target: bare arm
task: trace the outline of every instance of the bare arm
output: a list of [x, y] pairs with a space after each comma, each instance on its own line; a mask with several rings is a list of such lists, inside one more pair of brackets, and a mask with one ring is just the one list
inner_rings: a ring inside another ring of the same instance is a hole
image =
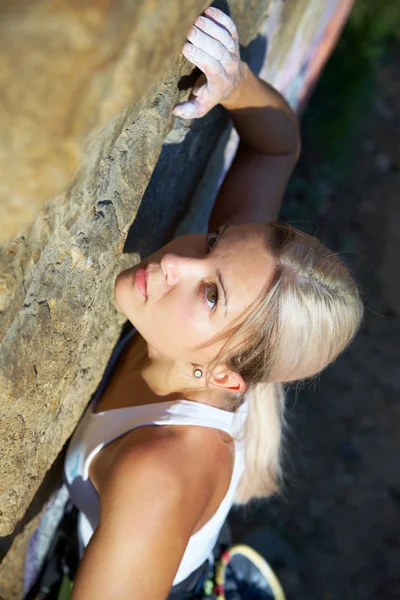
[[120, 462], [107, 482], [107, 487], [101, 491], [101, 516], [99, 524], [86, 549], [73, 585], [72, 600], [112, 600], [116, 598], [120, 600], [146, 600], [150, 598], [161, 600], [167, 597], [190, 534], [192, 523], [184, 507], [184, 492], [173, 478], [169, 480], [168, 469], [160, 471], [154, 463], [154, 454]]
[[[133, 600], [164, 600], [168, 595], [188, 541], [215, 488], [215, 475], [210, 473], [210, 460], [220, 462], [221, 456], [220, 447], [214, 452], [215, 443], [209, 442], [204, 453], [204, 439], [199, 440], [197, 432], [195, 444], [182, 442], [182, 435], [168, 434], [167, 427], [163, 428], [147, 441], [128, 446], [116, 460], [100, 488], [101, 515], [99, 524], [86, 549], [73, 585], [72, 600]], [[204, 461], [199, 450], [199, 442], [205, 456]], [[229, 463], [222, 455], [223, 466]]]
[[209, 223], [210, 231], [214, 230], [224, 223], [238, 224], [252, 222], [266, 222], [277, 218], [282, 199], [290, 176], [297, 161], [300, 151], [300, 139], [297, 118], [283, 97], [272, 87], [257, 77], [245, 66], [244, 70], [246, 74], [235, 94], [222, 103], [231, 115], [240, 138], [239, 146], [234, 160], [225, 178], [218, 195]]
[[220, 103], [230, 112], [230, 114], [240, 137], [241, 143], [253, 150], [263, 154], [274, 155], [298, 155], [300, 150], [300, 142], [297, 117], [281, 94], [274, 88], [251, 72], [247, 64], [242, 62], [240, 83], [233, 93]]

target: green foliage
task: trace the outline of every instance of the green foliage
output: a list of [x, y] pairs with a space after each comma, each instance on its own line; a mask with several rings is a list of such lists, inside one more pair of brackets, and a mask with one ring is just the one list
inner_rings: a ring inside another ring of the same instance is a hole
[[360, 51], [364, 58], [371, 61], [375, 61], [381, 58], [387, 47], [388, 42], [399, 34], [400, 28], [400, 4], [391, 0], [386, 0], [379, 2], [375, 0], [358, 0], [355, 5], [350, 17], [347, 29], [348, 29], [355, 35]]
[[330, 162], [331, 170], [342, 171], [348, 161], [349, 153], [353, 152], [351, 141], [359, 130], [360, 125], [367, 116], [372, 106], [375, 79], [379, 63], [383, 58], [391, 42], [400, 32], [400, 2], [368, 0], [356, 0], [355, 4], [340, 40], [321, 77], [317, 88], [304, 117], [303, 126], [307, 141], [320, 152], [324, 160]]

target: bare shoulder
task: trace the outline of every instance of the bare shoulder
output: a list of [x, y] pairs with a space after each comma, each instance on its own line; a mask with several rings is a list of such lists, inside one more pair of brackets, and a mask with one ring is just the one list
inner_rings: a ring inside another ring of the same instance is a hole
[[[126, 436], [104, 481], [103, 488], [108, 489], [111, 484], [125, 489], [125, 495], [136, 490], [139, 482], [155, 490], [165, 489], [167, 495], [190, 498], [191, 514], [196, 505], [200, 512], [208, 502], [217, 482], [225, 479], [229, 482], [232, 473], [234, 453], [232, 439], [221, 431], [211, 428], [196, 426], [169, 426], [148, 426], [132, 432]], [[103, 496], [104, 489], [99, 488], [100, 496]]]
[[155, 523], [164, 523], [167, 519], [172, 532], [182, 539], [186, 540], [211, 518], [217, 509], [228, 489], [232, 473], [234, 456], [232, 446], [220, 431], [211, 428], [190, 426], [148, 426], [135, 431], [137, 435], [128, 438], [115, 459], [99, 491], [100, 495], [101, 514], [100, 527], [107, 521], [114, 531], [129, 526], [137, 528], [136, 520], [139, 513], [143, 524], [153, 527]]
[[215, 494], [223, 494], [221, 488], [221, 472], [229, 483], [232, 459], [229, 443], [221, 438], [220, 432], [202, 427], [150, 426], [135, 430], [135, 436], [125, 436], [100, 487], [100, 522], [86, 549], [74, 583], [72, 600], [87, 600], [118, 597], [122, 600], [134, 597], [143, 600], [148, 598], [161, 599], [167, 596], [187, 545], [201, 518], [208, 520], [215, 510]]

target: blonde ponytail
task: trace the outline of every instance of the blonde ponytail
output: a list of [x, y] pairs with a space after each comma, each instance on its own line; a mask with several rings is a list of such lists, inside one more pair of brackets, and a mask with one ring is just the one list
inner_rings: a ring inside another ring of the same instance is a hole
[[261, 497], [271, 495], [279, 489], [282, 477], [281, 457], [282, 451], [282, 439], [284, 427], [284, 392], [282, 384], [276, 383], [258, 383], [247, 392], [248, 414], [244, 427], [245, 455], [245, 469], [236, 493], [235, 502], [244, 503], [255, 497]]

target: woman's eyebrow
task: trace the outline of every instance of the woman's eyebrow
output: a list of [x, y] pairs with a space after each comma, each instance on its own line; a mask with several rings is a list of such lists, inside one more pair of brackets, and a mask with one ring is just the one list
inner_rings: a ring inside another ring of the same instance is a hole
[[226, 316], [228, 305], [228, 297], [225, 285], [224, 284], [223, 278], [221, 273], [219, 269], [216, 269], [216, 273], [221, 286], [224, 294], [224, 300], [225, 314]]

